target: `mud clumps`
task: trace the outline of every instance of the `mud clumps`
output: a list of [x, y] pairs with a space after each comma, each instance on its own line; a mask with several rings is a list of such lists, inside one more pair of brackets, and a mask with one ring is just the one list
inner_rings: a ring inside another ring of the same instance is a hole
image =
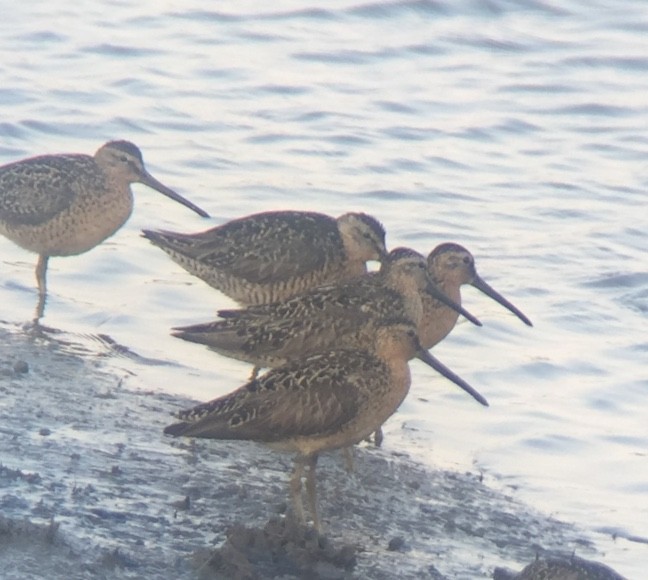
[[84, 569], [84, 564], [61, 536], [58, 522], [52, 519], [46, 523], [34, 523], [26, 518], [9, 518], [0, 513], [0, 577], [25, 580], [33, 580], [37, 578], [84, 580], [91, 577]]
[[[433, 469], [415, 462], [406, 453], [361, 446], [355, 452], [355, 474], [345, 473], [339, 453], [323, 454], [318, 490], [328, 538], [285, 518], [290, 459], [248, 442], [174, 441], [161, 435], [173, 412], [197, 403], [182, 397], [127, 388], [113, 373], [105, 373], [90, 358], [75, 355], [65, 342], [4, 329], [0, 323], [0, 578], [27, 580], [130, 580], [265, 579], [280, 580], [442, 580], [490, 578], [496, 565], [520, 570], [539, 554], [543, 559], [563, 553], [597, 557], [591, 532], [547, 516], [509, 494], [492, 489], [480, 474]], [[16, 376], [12, 365], [17, 359], [29, 361], [29, 372]]]
[[238, 524], [228, 530], [226, 540], [222, 546], [214, 550], [200, 552], [195, 555], [194, 562], [203, 580], [253, 580], [307, 578], [314, 580], [343, 580], [351, 577], [350, 572], [356, 564], [357, 546], [349, 544], [335, 546], [325, 537], [317, 534], [312, 528], [298, 524], [292, 518], [273, 517], [262, 527], [248, 527]]
[[39, 484], [41, 481], [41, 477], [39, 473], [34, 473], [24, 472], [19, 469], [12, 469], [0, 463], [0, 481], [5, 480], [9, 481], [16, 480], [23, 481], [29, 484]]
[[0, 514], [0, 542], [3, 546], [12, 542], [19, 542], [26, 541], [30, 543], [41, 542], [48, 545], [53, 545], [57, 540], [57, 535], [59, 524], [52, 519], [48, 525], [36, 525], [27, 520], [16, 520], [7, 518]]

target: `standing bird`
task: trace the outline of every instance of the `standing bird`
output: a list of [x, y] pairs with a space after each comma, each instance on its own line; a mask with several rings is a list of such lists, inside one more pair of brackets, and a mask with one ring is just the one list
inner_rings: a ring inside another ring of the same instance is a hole
[[[410, 321], [418, 329], [423, 322], [423, 301], [447, 304], [449, 308], [455, 308], [477, 325], [482, 323], [448, 298], [431, 283], [425, 259], [421, 254], [408, 248], [396, 248], [389, 253], [380, 270], [347, 283], [319, 287], [286, 301], [247, 307], [239, 310], [220, 310], [221, 320], [174, 329], [173, 335], [184, 340], [203, 344], [222, 355], [254, 364], [253, 378], [261, 367], [275, 367], [320, 352], [336, 348], [367, 348], [375, 339], [376, 328], [387, 318], [401, 317]], [[374, 443], [379, 447], [384, 439], [380, 427], [374, 434]], [[447, 378], [461, 386], [464, 380], [448, 370]], [[350, 454], [346, 456], [350, 466]]]
[[[532, 326], [531, 321], [517, 308], [495, 290], [480, 277], [476, 270], [474, 257], [467, 249], [457, 243], [442, 243], [432, 250], [428, 256], [427, 263], [428, 273], [440, 291], [457, 304], [461, 305], [461, 285], [470, 284], [509, 310], [528, 326]], [[431, 296], [423, 296], [423, 319], [418, 329], [420, 341], [424, 348], [429, 349], [445, 338], [455, 326], [458, 318], [457, 312]]]
[[173, 335], [184, 340], [204, 344], [222, 355], [251, 363], [258, 367], [275, 367], [311, 354], [336, 348], [362, 348], [374, 340], [375, 326], [384, 318], [403, 317], [418, 326], [423, 316], [422, 295], [426, 294], [457, 308], [477, 323], [476, 319], [449, 300], [430, 282], [424, 257], [409, 248], [397, 248], [389, 253], [380, 270], [343, 284], [322, 286], [285, 301], [253, 306], [238, 310], [220, 310], [221, 320], [174, 329]]
[[246, 216], [200, 233], [192, 234], [145, 230], [142, 235], [166, 252], [172, 259], [189, 272], [243, 305], [264, 304], [286, 299], [320, 285], [346, 281], [366, 273], [366, 261], [381, 260], [386, 256], [384, 227], [374, 218], [362, 213], [348, 213], [336, 218], [319, 213], [298, 211], [273, 211]]
[[[299, 520], [305, 521], [301, 497], [302, 475], [307, 466], [306, 487], [315, 530], [321, 530], [317, 508], [315, 471], [318, 455], [324, 451], [348, 447], [360, 441], [373, 432], [396, 411], [408, 392], [411, 380], [408, 362], [414, 356], [443, 373], [446, 369], [419, 345], [414, 326], [407, 320], [386, 320], [377, 328], [374, 343], [364, 348], [328, 351], [303, 358], [271, 370], [227, 395], [179, 413], [178, 422], [166, 427], [163, 432], [171, 435], [207, 438], [248, 440], [265, 443], [275, 450], [296, 453], [295, 467], [290, 484], [294, 512]], [[485, 404], [484, 398], [467, 385], [462, 385], [470, 394]]]
[[535, 561], [525, 567], [521, 572], [517, 573], [501, 568], [495, 568], [493, 575], [494, 580], [628, 580], [604, 564], [584, 559], [574, 555], [567, 556], [557, 555], [556, 556], [542, 557], [537, 556]]
[[46, 271], [49, 257], [77, 255], [88, 251], [116, 232], [128, 220], [133, 208], [133, 197], [130, 185], [137, 182], [142, 183], [184, 205], [204, 217], [208, 217], [207, 213], [155, 179], [145, 168], [141, 152], [135, 145], [127, 141], [111, 141], [99, 148], [94, 156], [79, 154], [44, 155], [15, 162], [0, 167], [0, 233], [21, 247], [39, 255], [36, 271], [39, 294], [37, 320], [43, 315], [46, 293]]

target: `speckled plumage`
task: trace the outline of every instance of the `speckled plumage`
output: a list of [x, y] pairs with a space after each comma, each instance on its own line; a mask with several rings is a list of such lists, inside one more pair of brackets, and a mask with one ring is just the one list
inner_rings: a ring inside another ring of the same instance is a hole
[[320, 213], [296, 211], [271, 211], [243, 217], [203, 232], [192, 234], [144, 230], [143, 235], [189, 272], [243, 305], [262, 304], [283, 300], [320, 285], [349, 280], [366, 273], [366, 262], [370, 260], [382, 260], [386, 254], [384, 229], [377, 220], [363, 213], [347, 213], [336, 219]]
[[554, 557], [540, 558], [527, 566], [519, 573], [512, 573], [500, 568], [496, 569], [493, 577], [498, 580], [626, 580], [625, 578], [604, 564], [583, 559], [576, 556], [566, 556], [564, 557]]
[[266, 443], [276, 450], [297, 453], [296, 466], [291, 483], [292, 498], [297, 515], [303, 519], [301, 504], [301, 478], [304, 467], [309, 466], [307, 486], [314, 523], [318, 527], [315, 491], [315, 466], [319, 452], [350, 446], [370, 434], [395, 412], [409, 390], [410, 380], [408, 361], [416, 356], [437, 370], [438, 362], [419, 346], [414, 325], [405, 320], [387, 320], [377, 327], [373, 343], [361, 349], [333, 350], [312, 355], [271, 370], [228, 395], [177, 414], [180, 421], [165, 428], [166, 434], [219, 439], [242, 439]]
[[[461, 304], [461, 286], [465, 284], [471, 284], [509, 310], [527, 325], [532, 326], [530, 320], [518, 309], [490, 286], [477, 274], [473, 256], [467, 249], [457, 243], [444, 243], [439, 245], [428, 254], [427, 263], [429, 275], [440, 290], [457, 304]], [[423, 317], [418, 329], [421, 342], [424, 348], [431, 348], [448, 335], [454, 327], [458, 318], [458, 313], [428, 294], [423, 299]]]
[[283, 302], [253, 306], [239, 310], [220, 311], [223, 320], [175, 329], [174, 336], [193, 342], [204, 344], [221, 354], [260, 366], [276, 366], [307, 355], [335, 347], [361, 347], [373, 340], [376, 324], [388, 317], [403, 317], [418, 325], [423, 317], [422, 295], [431, 289], [425, 259], [415, 251], [403, 247], [391, 251], [379, 272], [367, 275], [348, 283], [320, 287]]
[[51, 256], [70, 256], [88, 251], [114, 233], [126, 222], [132, 211], [133, 199], [130, 183], [140, 182], [181, 203], [201, 215], [206, 216], [205, 212], [156, 180], [145, 169], [141, 153], [135, 145], [126, 141], [113, 141], [105, 144], [92, 156], [77, 154], [45, 155], [14, 162], [0, 167], [0, 233], [18, 245], [40, 255], [36, 272], [42, 304], [46, 291], [46, 275], [47, 259]]

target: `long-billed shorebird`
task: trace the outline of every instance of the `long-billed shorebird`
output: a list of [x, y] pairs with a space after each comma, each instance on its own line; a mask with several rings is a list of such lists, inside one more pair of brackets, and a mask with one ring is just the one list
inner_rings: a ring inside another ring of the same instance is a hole
[[[428, 271], [437, 288], [457, 304], [461, 304], [461, 285], [470, 284], [509, 310], [528, 326], [532, 326], [531, 321], [518, 309], [482, 279], [478, 274], [476, 270], [474, 257], [467, 249], [457, 243], [442, 243], [431, 251], [427, 259]], [[458, 314], [455, 309], [450, 308], [430, 295], [423, 295], [423, 318], [418, 330], [421, 343], [426, 349], [431, 348], [447, 336], [454, 327], [458, 318]]]
[[[206, 345], [211, 349], [225, 356], [252, 363], [255, 367], [253, 377], [260, 367], [275, 367], [312, 354], [334, 348], [365, 348], [374, 342], [376, 326], [385, 318], [404, 317], [418, 328], [424, 321], [423, 302], [444, 303], [449, 308], [455, 308], [476, 324], [481, 323], [469, 313], [446, 297], [430, 280], [425, 257], [410, 248], [396, 248], [389, 253], [380, 270], [347, 283], [320, 287], [283, 302], [251, 306], [238, 310], [220, 310], [221, 320], [174, 329], [173, 335], [184, 340]], [[377, 429], [374, 435], [375, 445], [380, 446], [383, 440], [382, 429]], [[460, 384], [464, 381], [453, 373], [444, 375]]]
[[0, 233], [21, 247], [39, 255], [36, 271], [39, 295], [36, 319], [42, 316], [45, 304], [47, 264], [49, 257], [78, 255], [91, 249], [116, 232], [128, 220], [133, 208], [133, 197], [130, 185], [137, 182], [144, 184], [189, 208], [205, 218], [207, 213], [154, 178], [145, 168], [141, 152], [135, 145], [127, 141], [111, 141], [101, 146], [93, 156], [78, 154], [42, 155], [0, 166]]
[[320, 285], [346, 281], [366, 273], [366, 261], [381, 260], [386, 256], [384, 227], [374, 218], [364, 213], [348, 213], [336, 218], [319, 213], [300, 211], [270, 211], [240, 218], [200, 233], [186, 234], [164, 231], [143, 230], [143, 236], [166, 252], [172, 259], [189, 272], [243, 305], [264, 304], [286, 299]]
[[574, 555], [562, 556], [537, 557], [535, 561], [528, 565], [520, 572], [516, 573], [500, 568], [495, 569], [493, 577], [498, 580], [628, 580], [607, 566], [598, 562], [583, 559]]
[[[296, 518], [305, 521], [301, 493], [303, 472], [307, 466], [306, 487], [314, 526], [319, 531], [320, 525], [317, 508], [315, 471], [318, 455], [325, 451], [351, 446], [367, 437], [394, 413], [408, 393], [410, 382], [409, 360], [415, 356], [443, 374], [447, 369], [419, 345], [414, 326], [409, 321], [386, 320], [376, 330], [374, 343], [361, 349], [333, 350], [309, 356], [271, 370], [227, 395], [179, 413], [177, 417], [180, 421], [165, 428], [164, 432], [171, 435], [207, 438], [248, 440], [265, 443], [275, 450], [296, 453], [295, 468], [289, 485]], [[483, 397], [466, 384], [461, 387], [485, 404]]]
[[424, 257], [415, 251], [405, 248], [397, 248], [389, 253], [380, 270], [347, 283], [323, 286], [285, 301], [253, 306], [237, 310], [220, 310], [221, 320], [174, 329], [173, 335], [184, 340], [204, 344], [220, 354], [248, 362], [258, 367], [274, 367], [305, 356], [334, 348], [361, 347], [373, 341], [376, 324], [385, 318], [404, 317], [418, 326], [423, 317], [422, 294], [428, 295], [455, 308], [478, 323], [470, 314], [444, 296], [430, 281]]

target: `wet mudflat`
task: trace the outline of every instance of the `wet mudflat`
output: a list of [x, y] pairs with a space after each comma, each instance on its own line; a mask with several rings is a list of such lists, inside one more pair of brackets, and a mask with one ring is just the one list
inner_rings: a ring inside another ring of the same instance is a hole
[[170, 421], [172, 412], [195, 403], [189, 399], [128, 388], [128, 376], [115, 376], [102, 370], [100, 359], [72, 354], [53, 336], [34, 337], [20, 328], [0, 325], [0, 561], [6, 578], [258, 578], [386, 579], [450, 578], [491, 578], [497, 566], [520, 569], [542, 553], [572, 554], [594, 559], [598, 556], [586, 534], [569, 524], [557, 521], [490, 487], [480, 474], [430, 470], [391, 449], [357, 448], [354, 473], [348, 474], [341, 453], [325, 455], [318, 466], [320, 507], [326, 534], [323, 538], [287, 519], [288, 478], [293, 460], [254, 444], [168, 438], [161, 431]]

